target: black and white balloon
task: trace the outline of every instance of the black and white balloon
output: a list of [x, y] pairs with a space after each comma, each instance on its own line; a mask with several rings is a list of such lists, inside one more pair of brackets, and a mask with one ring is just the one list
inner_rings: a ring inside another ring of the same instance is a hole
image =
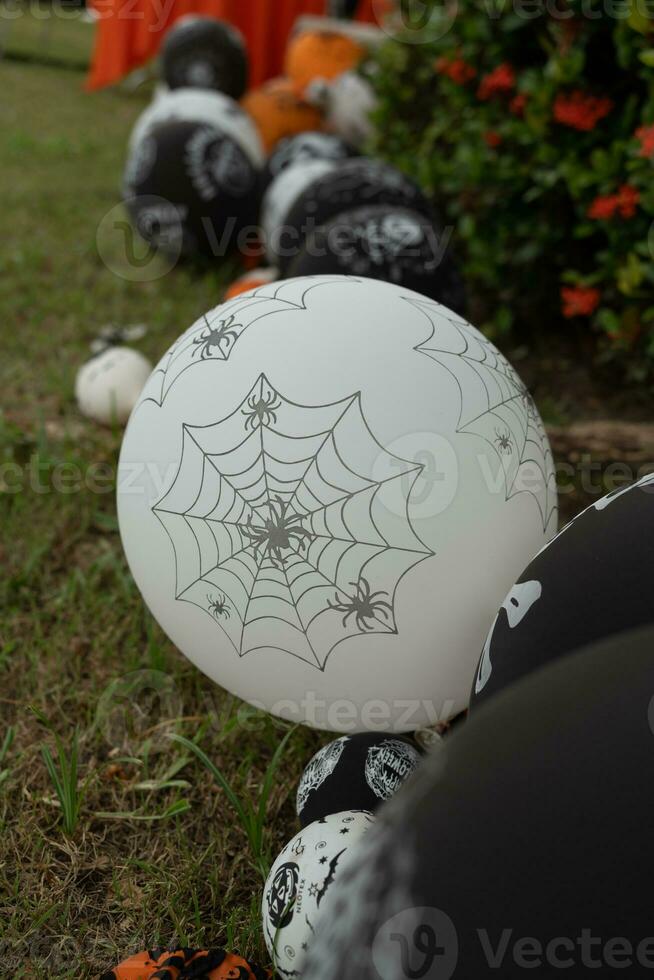
[[327, 160], [338, 162], [353, 156], [356, 151], [336, 135], [329, 133], [317, 131], [307, 131], [281, 140], [270, 155], [263, 169], [262, 176], [262, 186], [264, 191], [273, 180], [289, 167], [315, 160]]
[[571, 651], [614, 634], [654, 622], [654, 475], [648, 475], [634, 485], [616, 491], [597, 501], [576, 518], [533, 559], [506, 597], [486, 640], [471, 694], [471, 709], [528, 673]]
[[303, 964], [315, 930], [315, 924], [322, 911], [326, 897], [334, 886], [360, 842], [374, 822], [373, 816], [363, 811], [345, 811], [328, 816], [306, 827], [285, 846], [274, 863], [265, 884], [262, 903], [262, 919], [265, 942], [275, 966], [276, 975], [288, 980], [302, 974]]
[[272, 180], [263, 193], [260, 220], [261, 233], [269, 263], [279, 267], [282, 255], [288, 252], [288, 261], [294, 258], [301, 243], [298, 230], [294, 228], [289, 230], [286, 219], [293, 206], [307, 188], [320, 178], [334, 171], [337, 165], [334, 161], [322, 159], [314, 159], [298, 165], [287, 166]]
[[439, 302], [456, 312], [463, 313], [465, 308], [465, 293], [462, 279], [449, 249], [449, 237], [429, 217], [416, 211], [382, 204], [357, 208], [339, 214], [308, 236], [296, 257], [292, 260], [288, 273], [289, 277], [322, 274], [350, 274], [387, 281], [411, 289]]
[[328, 897], [305, 963], [304, 980], [394, 980], [405, 977], [478, 978], [540, 976], [614, 976], [630, 965], [635, 977], [654, 968], [651, 910], [645, 897], [651, 890], [651, 816], [654, 806], [654, 783], [651, 778], [654, 737], [654, 628], [618, 636], [559, 661], [498, 694], [427, 759], [414, 779], [385, 807]]
[[222, 129], [205, 123], [175, 120], [156, 125], [133, 147], [128, 158], [124, 178], [124, 198], [134, 225], [143, 238], [164, 253], [189, 257], [198, 254], [219, 258], [236, 245], [239, 232], [249, 226], [255, 226], [258, 206], [258, 173], [251, 159], [236, 140]]
[[188, 15], [179, 19], [167, 33], [162, 48], [161, 61], [164, 80], [171, 89], [189, 87], [218, 90], [238, 100], [247, 88], [248, 70], [247, 52], [244, 39], [238, 30], [228, 23], [206, 16]]
[[328, 815], [350, 809], [374, 811], [385, 801], [391, 798], [418, 766], [421, 756], [413, 742], [407, 738], [373, 733], [360, 733], [353, 735], [345, 735], [323, 746], [312, 758], [304, 771], [297, 790], [296, 803], [297, 814], [303, 827]]
[[216, 91], [193, 88], [178, 88], [159, 92], [138, 118], [130, 134], [129, 145], [130, 150], [135, 146], [158, 124], [176, 121], [193, 122], [216, 126], [233, 139], [245, 152], [258, 169], [263, 165], [265, 156], [258, 132], [250, 117], [233, 98]]
[[392, 166], [381, 161], [358, 157], [339, 164], [310, 182], [297, 196], [285, 216], [286, 236], [288, 243], [296, 246], [294, 251], [286, 247], [281, 258], [281, 273], [287, 275], [292, 260], [308, 235], [344, 211], [363, 205], [383, 205], [409, 208], [427, 216], [432, 217], [431, 206], [422, 191], [412, 180]]

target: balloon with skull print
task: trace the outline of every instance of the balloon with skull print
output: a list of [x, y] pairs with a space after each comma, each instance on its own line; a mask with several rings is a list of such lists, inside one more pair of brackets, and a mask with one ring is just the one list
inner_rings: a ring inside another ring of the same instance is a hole
[[355, 810], [335, 813], [307, 826], [286, 845], [273, 864], [264, 887], [262, 903], [262, 915], [264, 938], [278, 975], [285, 979], [302, 975], [302, 965], [325, 900], [340, 875], [375, 820], [370, 813]]
[[228, 131], [212, 124], [170, 118], [152, 126], [132, 148], [127, 161], [124, 178], [124, 196], [128, 211], [139, 234], [154, 247], [175, 257], [202, 254], [208, 257], [218, 257], [237, 245], [239, 233], [256, 223], [258, 200], [258, 172], [251, 157]]
[[369, 733], [360, 733], [353, 735], [346, 735], [323, 746], [312, 758], [304, 771], [297, 790], [296, 807], [301, 826], [305, 826], [327, 815], [347, 809], [362, 809], [374, 812], [382, 802], [391, 798], [403, 783], [417, 768], [421, 756], [414, 743], [407, 738]]
[[174, 343], [154, 371], [131, 418], [122, 447], [118, 492], [120, 530], [132, 572], [149, 608], [180, 650], [224, 688], [277, 715], [332, 731], [410, 731], [465, 709], [477, 657], [499, 603], [525, 563], [555, 532], [557, 497], [550, 449], [537, 409], [517, 374], [492, 344], [459, 316], [416, 293], [379, 281], [337, 276], [294, 279], [263, 285], [207, 313]]
[[317, 172], [314, 178], [303, 187], [285, 214], [285, 241], [296, 246], [295, 250], [286, 247], [279, 257], [281, 274], [289, 275], [290, 266], [300, 244], [317, 228], [321, 227], [341, 213], [361, 205], [384, 205], [408, 208], [432, 218], [432, 208], [420, 188], [410, 179], [394, 167], [382, 161], [356, 157], [338, 165], [334, 164], [323, 173]]
[[462, 314], [465, 307], [465, 292], [462, 279], [451, 253], [449, 235], [428, 217], [408, 208], [393, 207], [383, 204], [357, 208], [341, 212], [321, 227], [316, 228], [307, 238], [289, 267], [289, 276], [324, 274], [354, 274], [388, 281], [414, 290]]
[[503, 602], [484, 645], [471, 696], [471, 709], [526, 674], [575, 649], [623, 631], [654, 622], [654, 604], [652, 600], [654, 577], [650, 572], [654, 538], [654, 475], [649, 475], [600, 499], [572, 521], [526, 568]]

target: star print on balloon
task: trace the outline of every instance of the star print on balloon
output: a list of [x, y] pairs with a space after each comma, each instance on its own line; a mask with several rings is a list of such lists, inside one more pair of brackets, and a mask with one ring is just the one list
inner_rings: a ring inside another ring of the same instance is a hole
[[415, 348], [441, 365], [455, 380], [460, 392], [460, 410], [457, 431], [476, 435], [484, 439], [497, 457], [503, 471], [506, 501], [521, 493], [530, 494], [539, 508], [544, 530], [554, 523], [558, 514], [556, 481], [551, 452], [546, 432], [531, 396], [510, 364], [487, 338], [464, 320], [439, 304], [406, 297], [407, 302], [424, 313], [431, 325], [430, 336]]
[[[161, 407], [176, 381], [188, 370], [205, 361], [227, 361], [241, 337], [247, 328], [266, 317], [295, 310], [306, 310], [307, 296], [312, 290], [328, 284], [336, 277], [321, 276], [317, 280], [312, 277], [305, 277], [300, 281], [266, 283], [262, 286], [217, 307], [197, 320], [173, 345], [153, 372], [145, 388], [140, 404], [150, 401]], [[359, 282], [352, 277], [351, 282]]]
[[[152, 510], [168, 533], [176, 560], [176, 600], [192, 603], [204, 610], [227, 636], [239, 657], [258, 649], [277, 649], [323, 670], [333, 649], [350, 636], [398, 632], [394, 612], [395, 594], [401, 580], [414, 566], [434, 554], [413, 531], [408, 500], [423, 467], [388, 453], [376, 440], [364, 417], [359, 392], [330, 405], [300, 405], [285, 398], [263, 374], [230, 415], [207, 426], [184, 425], [182, 454], [175, 480]], [[381, 458], [394, 475], [378, 481], [366, 475]]]

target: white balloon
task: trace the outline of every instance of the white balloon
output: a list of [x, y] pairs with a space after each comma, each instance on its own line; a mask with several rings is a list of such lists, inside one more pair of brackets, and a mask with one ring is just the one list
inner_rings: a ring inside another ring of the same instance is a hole
[[263, 198], [261, 212], [261, 226], [264, 243], [269, 260], [274, 264], [287, 248], [297, 250], [303, 244], [294, 238], [289, 238], [284, 231], [284, 222], [294, 204], [307, 187], [316, 180], [337, 168], [338, 164], [334, 160], [317, 159], [309, 161], [302, 161], [288, 166], [271, 182]]
[[215, 681], [242, 698], [285, 718], [341, 732], [369, 729], [407, 731], [453, 716], [466, 707], [479, 655], [496, 611], [515, 579], [556, 528], [556, 484], [549, 443], [536, 408], [516, 372], [488, 340], [456, 314], [418, 294], [386, 282], [340, 276], [317, 276], [270, 283], [229, 301], [198, 320], [167, 352], [149, 380], [124, 437], [119, 474], [118, 505], [122, 539], [134, 577], [153, 614], [178, 647]]
[[76, 378], [75, 393], [79, 408], [82, 414], [103, 424], [125, 423], [138, 399], [152, 370], [152, 364], [138, 351], [124, 347], [110, 347], [91, 359], [80, 368]]
[[263, 147], [258, 133], [250, 118], [232, 98], [219, 92], [196, 88], [180, 88], [171, 90], [156, 91], [152, 102], [138, 118], [129, 138], [130, 151], [145, 138], [153, 127], [163, 122], [178, 120], [207, 123], [216, 126], [233, 139], [249, 157], [254, 165], [258, 168], [262, 167], [265, 157]]
[[303, 962], [326, 896], [356, 850], [356, 845], [374, 822], [374, 817], [365, 811], [344, 811], [326, 817], [309, 825], [293, 838], [282, 850], [272, 867], [264, 887], [262, 906], [262, 920], [265, 941], [278, 975], [284, 978], [293, 978], [301, 975]]

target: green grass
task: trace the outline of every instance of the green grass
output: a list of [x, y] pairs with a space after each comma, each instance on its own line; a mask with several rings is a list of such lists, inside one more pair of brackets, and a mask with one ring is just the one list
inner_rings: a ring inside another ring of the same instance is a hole
[[[319, 743], [319, 736], [299, 729], [292, 734], [273, 778], [265, 781], [287, 727], [249, 710], [247, 726], [240, 723], [240, 704], [201, 675], [171, 645], [146, 610], [127, 570], [117, 530], [112, 483], [121, 434], [101, 429], [78, 416], [73, 397], [74, 376], [93, 336], [105, 323], [147, 322], [150, 331], [138, 346], [154, 360], [200, 314], [218, 302], [230, 269], [218, 266], [201, 274], [182, 267], [152, 283], [132, 283], [112, 273], [99, 258], [95, 233], [104, 215], [117, 204], [127, 135], [146, 98], [119, 90], [85, 94], [81, 74], [8, 61], [0, 63], [5, 98], [0, 105], [0, 168], [3, 175], [3, 232], [0, 250], [0, 522], [0, 915], [3, 976], [49, 978], [90, 978], [136, 949], [176, 941], [191, 945], [224, 944], [265, 962], [266, 956], [259, 927], [261, 867], [296, 830], [292, 796], [302, 765]], [[169, 738], [176, 733], [199, 744], [252, 819], [251, 825], [235, 816], [228, 794], [186, 746]], [[76, 492], [61, 492], [71, 474], [85, 481], [90, 469], [101, 480], [93, 493], [85, 484]]]
[[94, 25], [84, 20], [82, 9], [67, 9], [56, 2], [39, 2], [23, 0], [19, 3], [0, 2], [0, 47], [7, 57], [52, 62], [80, 70], [89, 64], [95, 33]]

